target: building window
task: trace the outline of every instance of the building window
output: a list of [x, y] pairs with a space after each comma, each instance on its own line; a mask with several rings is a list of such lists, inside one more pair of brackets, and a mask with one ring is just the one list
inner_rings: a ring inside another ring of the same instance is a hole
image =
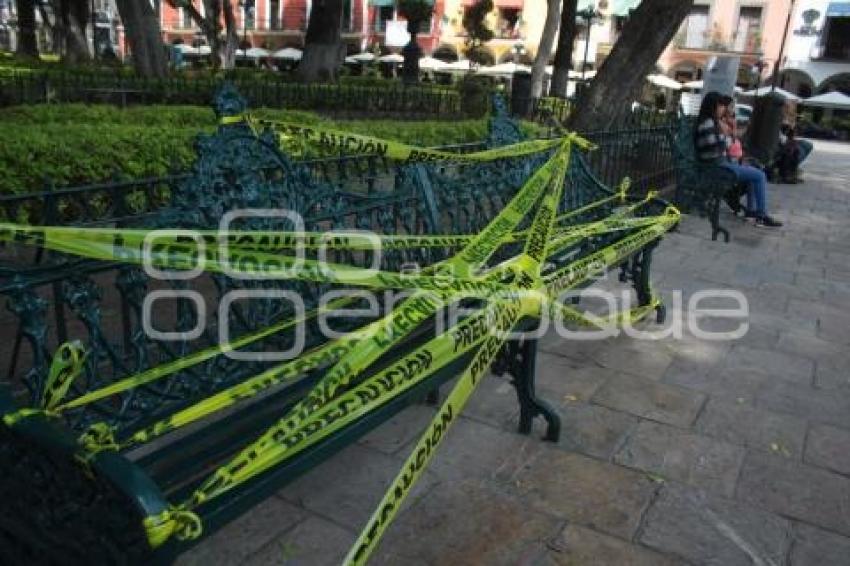
[[189, 10], [184, 8], [180, 8], [180, 27], [186, 29], [192, 28], [193, 24], [192, 19]]
[[270, 16], [269, 29], [276, 30], [281, 28], [280, 9], [280, 0], [269, 0], [270, 4]]
[[823, 58], [828, 59], [842, 61], [850, 61], [850, 15], [841, 17], [827, 17], [823, 32]]
[[386, 30], [386, 22], [392, 20], [394, 15], [394, 6], [380, 6], [376, 14], [376, 31], [382, 32]]
[[738, 23], [735, 37], [734, 50], [738, 52], [755, 52], [761, 49], [761, 34], [762, 8], [753, 6], [742, 6], [739, 12]]
[[519, 38], [519, 26], [521, 19], [521, 10], [517, 8], [499, 8], [498, 13], [498, 20], [497, 37], [501, 38], [514, 39]]
[[342, 31], [352, 31], [352, 4], [351, 0], [343, 0], [342, 19]]
[[683, 47], [698, 49], [704, 48], [707, 42], [707, 38], [709, 31], [709, 6], [705, 5], [694, 5], [684, 24], [684, 38]]

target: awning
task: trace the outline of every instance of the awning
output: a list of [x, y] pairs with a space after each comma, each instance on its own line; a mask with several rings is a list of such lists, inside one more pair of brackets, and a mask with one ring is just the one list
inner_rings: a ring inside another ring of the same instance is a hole
[[494, 5], [498, 8], [519, 9], [523, 9], [524, 5], [524, 0], [494, 0]]
[[840, 92], [832, 92], [805, 99], [802, 102], [803, 105], [827, 108], [850, 109], [850, 97]]
[[640, 0], [613, 0], [612, 14], [618, 16], [628, 16], [630, 11], [636, 8], [640, 4]]
[[369, 0], [369, 5], [377, 7], [391, 7], [395, 5], [395, 0]]
[[830, 2], [827, 9], [826, 17], [850, 17], [850, 2]]

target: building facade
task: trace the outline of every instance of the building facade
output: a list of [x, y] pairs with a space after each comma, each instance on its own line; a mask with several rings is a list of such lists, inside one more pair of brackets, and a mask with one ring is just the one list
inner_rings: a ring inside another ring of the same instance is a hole
[[797, 0], [789, 32], [788, 41], [782, 68], [781, 81], [783, 87], [803, 96], [838, 90], [850, 95], [850, 2], [837, 2], [825, 0]]
[[663, 73], [682, 81], [701, 79], [706, 66], [713, 56], [740, 56], [738, 84], [746, 88], [767, 79], [776, 70], [786, 22], [791, 5], [791, 0], [697, 0], [671, 43], [659, 59], [658, 65]]
[[[241, 46], [260, 47], [272, 50], [288, 47], [302, 48], [312, 6], [312, 0], [238, 0], [235, 11], [236, 26]], [[387, 28], [394, 22], [402, 23], [395, 0], [344, 0], [341, 36], [349, 54], [371, 49], [374, 45], [385, 46]], [[198, 45], [205, 41], [202, 34], [185, 9], [173, 7], [163, 0], [155, 0], [155, 7], [158, 13], [165, 43], [183, 42]], [[424, 51], [430, 53], [436, 46], [442, 19], [443, 0], [436, 0], [434, 17], [429, 25], [424, 25], [417, 39]], [[202, 0], [194, 0], [202, 14]]]
[[[495, 63], [523, 60], [527, 62], [536, 56], [545, 21], [547, 6], [546, 0], [493, 0], [494, 7], [487, 19], [488, 26], [494, 31], [494, 38], [484, 46], [484, 50]], [[589, 38], [587, 21], [579, 18], [577, 35], [573, 53], [574, 67], [579, 68], [584, 60], [586, 51], [588, 67], [597, 66], [609, 51], [619, 29], [630, 11], [639, 4], [639, 0], [579, 0], [577, 7], [579, 12], [587, 10], [594, 11], [596, 15], [590, 22]], [[462, 55], [467, 37], [462, 24], [464, 15], [476, 0], [446, 0], [442, 32], [437, 54], [442, 58], [454, 58]]]

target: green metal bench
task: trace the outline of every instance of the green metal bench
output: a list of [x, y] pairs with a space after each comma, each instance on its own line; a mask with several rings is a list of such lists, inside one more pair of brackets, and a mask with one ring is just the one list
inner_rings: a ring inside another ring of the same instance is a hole
[[[218, 345], [217, 329], [226, 322], [232, 337], [244, 338], [293, 320], [296, 311], [282, 301], [258, 300], [245, 304], [234, 303], [224, 319], [211, 316], [195, 340], [169, 341], [151, 339], [142, 326], [145, 297], [154, 289], [195, 290], [216, 306], [231, 292], [262, 289], [297, 293], [311, 310], [325, 291], [346, 286], [297, 280], [246, 281], [208, 272], [190, 281], [153, 281], [140, 267], [49, 252], [36, 267], [23, 261], [23, 247], [9, 246], [0, 287], [28, 345], [30, 367], [18, 380], [0, 384], [0, 463], [5, 475], [0, 484], [0, 562], [129, 563], [166, 562], [412, 403], [438, 400], [437, 390], [476, 360], [481, 349], [472, 349], [445, 366], [286, 459], [194, 508], [195, 515], [181, 514], [173, 505], [194, 496], [216, 470], [303, 400], [333, 367], [324, 363], [299, 373], [294, 381], [271, 388], [182, 428], [168, 430], [174, 416], [277, 365], [267, 361], [241, 361], [215, 354], [157, 380], [74, 405], [79, 400], [160, 366], [179, 362]], [[309, 231], [364, 230], [397, 236], [475, 234], [487, 229], [529, 179], [553, 156], [551, 151], [482, 162], [392, 163], [370, 156], [348, 157], [330, 168], [292, 161], [278, 150], [278, 135], [270, 130], [255, 132], [246, 122], [227, 119], [214, 135], [199, 137], [197, 161], [190, 175], [174, 178], [167, 210], [102, 221], [104, 226], [155, 228], [216, 229], [224, 213], [241, 207], [297, 210]], [[639, 312], [665, 317], [663, 307], [650, 288], [651, 256], [663, 233], [676, 223], [666, 203], [649, 195], [626, 196], [601, 184], [590, 171], [582, 152], [574, 150], [565, 175], [565, 188], [556, 206], [561, 229], [575, 228], [580, 235], [548, 260], [547, 290], [592, 284], [586, 274], [618, 268], [621, 281], [635, 288]], [[528, 434], [537, 415], [547, 420], [547, 440], [559, 438], [558, 414], [534, 393], [535, 339], [509, 341], [492, 361], [493, 372], [512, 375], [520, 406], [519, 431]], [[402, 246], [382, 254], [380, 270], [399, 272], [451, 258], [460, 245], [447, 240], [445, 246]], [[368, 377], [408, 357], [432, 335], [438, 319], [428, 318], [347, 388], [366, 386]], [[197, 313], [188, 301], [178, 300], [163, 323], [170, 331], [189, 332], [197, 326]], [[492, 124], [490, 147], [519, 140], [519, 130], [502, 115]], [[228, 89], [216, 101], [216, 113], [224, 119], [245, 114], [245, 102]], [[286, 350], [296, 338], [283, 330], [253, 341], [253, 351]], [[63, 400], [50, 405], [52, 374], [66, 374], [79, 370]], [[580, 227], [618, 216], [634, 218], [636, 224], [584, 233]], [[332, 253], [335, 262], [369, 266], [369, 253], [342, 249]], [[521, 241], [500, 247], [488, 264], [509, 261], [524, 249]], [[325, 344], [327, 340], [312, 322], [305, 328], [306, 353]], [[244, 225], [250, 230], [279, 230], [281, 225], [257, 216]], [[342, 325], [340, 331], [351, 331], [377, 318], [365, 314]], [[36, 407], [64, 405], [61, 415], [43, 411], [21, 411], [21, 406]], [[54, 344], [78, 338], [83, 347], [64, 346], [50, 361]], [[534, 328], [536, 319], [522, 316], [514, 328]], [[380, 303], [380, 316], [395, 311], [392, 304]], [[662, 224], [650, 231], [648, 222], [666, 216]], [[473, 308], [481, 302], [471, 295], [464, 303]], [[53, 322], [47, 318], [50, 305], [57, 309]], [[526, 219], [519, 229], [536, 227]]]
[[670, 145], [673, 149], [674, 167], [676, 174], [676, 190], [674, 201], [683, 212], [697, 211], [701, 216], [707, 216], [711, 225], [712, 233], [712, 240], [717, 240], [718, 235], [722, 234], [725, 242], [729, 242], [730, 236], [728, 230], [720, 225], [720, 213], [721, 203], [726, 195], [734, 191], [737, 183], [735, 175], [729, 170], [716, 165], [703, 163], [696, 158], [693, 137], [693, 121], [682, 118], [675, 129], [670, 131]]

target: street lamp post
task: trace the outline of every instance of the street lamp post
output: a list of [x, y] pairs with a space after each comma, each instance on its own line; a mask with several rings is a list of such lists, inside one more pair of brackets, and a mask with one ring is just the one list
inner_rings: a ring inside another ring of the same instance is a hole
[[240, 0], [239, 4], [243, 11], [242, 17], [243, 21], [243, 36], [242, 40], [243, 48], [247, 51], [246, 45], [248, 45], [247, 38], [247, 22], [249, 13], [254, 10], [255, 4], [255, 0]]
[[601, 14], [596, 11], [595, 7], [590, 6], [585, 9], [577, 12], [577, 17], [584, 21], [586, 29], [585, 47], [584, 52], [581, 73], [582, 71], [582, 81], [584, 81], [589, 51], [589, 47], [591, 27], [594, 22]]

